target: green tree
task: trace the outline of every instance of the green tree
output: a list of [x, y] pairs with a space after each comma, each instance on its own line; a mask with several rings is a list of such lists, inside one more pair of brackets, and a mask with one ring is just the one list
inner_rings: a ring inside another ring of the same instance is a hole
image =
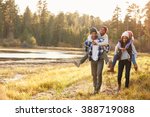
[[32, 13], [30, 9], [28, 8], [30, 7], [27, 7], [24, 13], [23, 18], [23, 29], [27, 29], [29, 32], [32, 32]]
[[12, 39], [14, 38], [14, 23], [17, 16], [18, 12], [17, 6], [15, 4], [15, 0], [6, 0], [6, 1], [3, 7], [4, 19], [4, 37]]
[[0, 0], [0, 39], [3, 38], [3, 34], [4, 24], [3, 20], [4, 22], [3, 11], [3, 0]]
[[112, 21], [111, 25], [110, 29], [111, 28], [110, 32], [112, 36], [112, 37], [114, 40], [118, 40], [120, 36], [120, 27], [119, 27], [121, 23], [120, 16], [121, 12], [121, 8], [117, 5], [114, 11], [114, 13], [112, 17]]
[[140, 30], [141, 26], [140, 28], [141, 24], [141, 17], [140, 13], [141, 15], [140, 11], [141, 12], [139, 8], [139, 6], [134, 3], [128, 6], [130, 7], [127, 8], [127, 12], [124, 22], [126, 25], [126, 30], [132, 30], [135, 35], [136, 39], [138, 37], [140, 33]]

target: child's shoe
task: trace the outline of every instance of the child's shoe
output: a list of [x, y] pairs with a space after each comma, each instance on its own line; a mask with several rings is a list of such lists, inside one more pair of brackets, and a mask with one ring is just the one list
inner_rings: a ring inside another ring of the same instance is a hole
[[74, 63], [76, 67], [80, 67], [80, 62], [78, 61], [74, 61]]
[[134, 64], [134, 68], [136, 72], [138, 71], [138, 67], [137, 64]]
[[110, 72], [114, 73], [114, 67], [112, 67], [106, 72]]

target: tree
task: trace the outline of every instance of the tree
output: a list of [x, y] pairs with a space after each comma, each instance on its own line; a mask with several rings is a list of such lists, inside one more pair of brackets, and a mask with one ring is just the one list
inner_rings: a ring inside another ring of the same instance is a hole
[[145, 18], [144, 27], [145, 25], [144, 29], [145, 27], [144, 34], [142, 37], [142, 41], [144, 42], [144, 46], [143, 51], [145, 51], [150, 52], [150, 45], [149, 47], [150, 43], [150, 26], [149, 28], [150, 24], [150, 0], [146, 5], [144, 11], [145, 9]]
[[32, 32], [32, 25], [31, 27], [32, 21], [32, 13], [29, 8], [30, 7], [27, 7], [24, 13], [23, 18], [23, 29], [26, 29], [30, 32]]
[[120, 36], [119, 27], [121, 25], [119, 25], [121, 21], [120, 22], [120, 18], [121, 8], [117, 5], [114, 11], [114, 13], [112, 19], [111, 30], [114, 30], [111, 32], [113, 36], [112, 37], [113, 39], [118, 40]]
[[124, 22], [126, 26], [126, 30], [132, 30], [136, 37], [136, 38], [141, 35], [139, 35], [140, 33], [141, 28], [140, 30], [141, 26], [140, 28], [141, 25], [141, 14], [140, 16], [141, 12], [141, 9], [140, 11], [139, 6], [134, 3], [128, 6], [130, 7], [127, 8], [127, 12]]
[[146, 15], [145, 16], [146, 18], [144, 24], [145, 22], [145, 33], [148, 38], [150, 38], [150, 3], [149, 1], [146, 5], [145, 9]]
[[37, 37], [38, 41], [38, 44], [41, 45], [47, 45], [48, 39], [47, 26], [49, 19], [49, 14], [50, 14], [47, 7], [47, 3], [46, 0], [43, 1], [39, 0], [38, 5], [38, 10], [39, 24], [40, 22], [39, 27], [39, 31], [42, 32], [38, 34], [40, 34], [38, 38]]
[[3, 36], [4, 23], [3, 20], [4, 22], [3, 11], [3, 0], [0, 0], [0, 40]]
[[4, 20], [4, 37], [12, 39], [14, 38], [14, 23], [18, 13], [17, 6], [15, 5], [15, 1], [13, 0], [6, 0], [5, 4], [3, 5], [4, 7], [3, 6]]

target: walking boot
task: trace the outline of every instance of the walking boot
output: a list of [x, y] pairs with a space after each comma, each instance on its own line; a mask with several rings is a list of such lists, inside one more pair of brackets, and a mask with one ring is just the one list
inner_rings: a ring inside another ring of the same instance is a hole
[[106, 72], [110, 72], [114, 73], [114, 67], [112, 67]]
[[137, 64], [134, 64], [134, 68], [136, 72], [138, 71], [138, 67]]
[[80, 61], [74, 61], [74, 63], [76, 67], [80, 67]]

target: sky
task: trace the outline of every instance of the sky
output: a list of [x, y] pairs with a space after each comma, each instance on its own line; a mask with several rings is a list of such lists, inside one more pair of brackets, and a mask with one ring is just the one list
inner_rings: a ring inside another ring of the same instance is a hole
[[[62, 11], [66, 13], [67, 12], [77, 12], [81, 14], [81, 15], [84, 14], [92, 15], [96, 17], [100, 17], [100, 19], [104, 21], [108, 20], [112, 18], [113, 12], [115, 8], [117, 5], [122, 9], [121, 18], [123, 19], [125, 15], [126, 11], [127, 8], [129, 4], [135, 3], [141, 7], [139, 8], [144, 8], [145, 4], [150, 0], [47, 0], [48, 6], [48, 10], [55, 14], [57, 14]], [[15, 0], [15, 1], [19, 8], [21, 14], [22, 14], [27, 6], [34, 12], [37, 10], [37, 4], [39, 0]]]

